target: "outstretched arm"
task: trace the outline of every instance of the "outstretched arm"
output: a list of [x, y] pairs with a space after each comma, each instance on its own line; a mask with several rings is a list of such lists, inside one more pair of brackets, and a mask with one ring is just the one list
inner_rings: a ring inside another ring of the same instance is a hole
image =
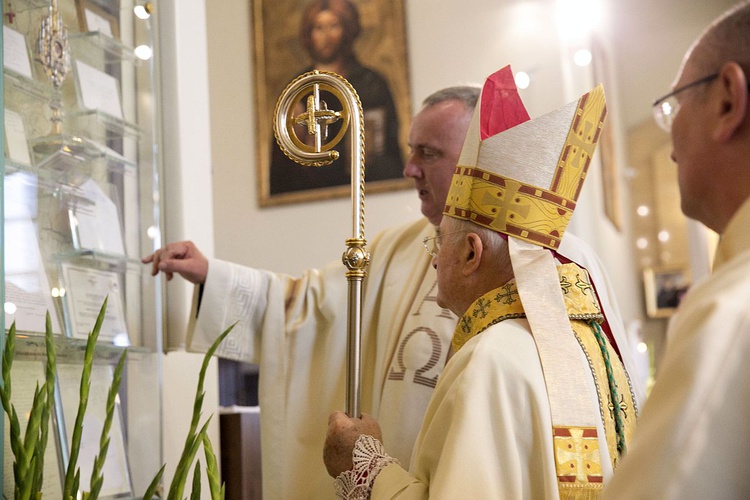
[[172, 279], [174, 273], [179, 273], [182, 277], [195, 284], [204, 284], [206, 280], [208, 268], [208, 261], [206, 258], [191, 241], [184, 241], [180, 242], [170, 243], [165, 247], [158, 250], [152, 254], [143, 258], [142, 262], [146, 264], [152, 263], [152, 276], [157, 275], [159, 271], [164, 272], [168, 280]]

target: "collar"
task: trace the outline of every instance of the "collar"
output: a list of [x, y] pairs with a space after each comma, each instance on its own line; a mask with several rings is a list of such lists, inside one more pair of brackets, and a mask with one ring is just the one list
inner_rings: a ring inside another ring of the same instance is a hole
[[[525, 317], [525, 312], [519, 296], [515, 278], [507, 283], [485, 294], [474, 302], [461, 317], [455, 330], [452, 342], [455, 353], [469, 340], [493, 325], [507, 319]], [[587, 271], [573, 263], [557, 265], [560, 286], [563, 296], [567, 314], [570, 319], [595, 320], [601, 324], [603, 317], [595, 291]]]
[[714, 271], [740, 253], [750, 248], [750, 233], [747, 229], [750, 225], [750, 199], [747, 199], [739, 208], [730, 221], [721, 236], [714, 260]]

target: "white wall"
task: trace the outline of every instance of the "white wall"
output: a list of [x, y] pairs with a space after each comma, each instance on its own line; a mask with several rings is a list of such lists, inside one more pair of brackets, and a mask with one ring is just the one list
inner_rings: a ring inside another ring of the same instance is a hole
[[[213, 214], [211, 198], [211, 148], [209, 129], [205, 7], [203, 0], [162, 0], [158, 5], [162, 102], [163, 109], [162, 176], [162, 204], [166, 242], [191, 238], [208, 255], [213, 255]], [[165, 346], [172, 351], [163, 357], [163, 447], [166, 466], [163, 483], [170, 484], [188, 432], [202, 356], [179, 350], [186, 328], [193, 288], [177, 277], [166, 285], [167, 314]], [[209, 438], [219, 454], [217, 363], [214, 359], [207, 372], [201, 425], [208, 416], [214, 414], [209, 429]], [[203, 477], [202, 498], [209, 498], [208, 485]]]
[[612, 28], [613, 49], [617, 64], [615, 69], [619, 84], [620, 98], [623, 105], [622, 115], [625, 128], [629, 129], [652, 115], [650, 105], [654, 99], [660, 97], [669, 91], [684, 54], [692, 42], [712, 20], [737, 2], [736, 0], [684, 0], [677, 2], [665, 0], [631, 0], [626, 2], [613, 0], [608, 0], [610, 6], [609, 23]]

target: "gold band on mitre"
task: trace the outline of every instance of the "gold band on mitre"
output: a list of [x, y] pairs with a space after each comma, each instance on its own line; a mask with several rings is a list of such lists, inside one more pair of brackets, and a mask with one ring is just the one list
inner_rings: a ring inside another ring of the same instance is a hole
[[[607, 111], [603, 89], [600, 85], [578, 100], [570, 125], [556, 164], [548, 165], [543, 161], [535, 162], [533, 153], [529, 154], [529, 164], [507, 169], [512, 176], [503, 175], [506, 171], [503, 165], [494, 164], [495, 161], [503, 161], [504, 150], [517, 146], [526, 129], [543, 131], [546, 115], [517, 126], [519, 130], [518, 138], [512, 138], [506, 143], [490, 143], [494, 138], [481, 141], [468, 137], [464, 147], [476, 148], [477, 154], [462, 152], [462, 159], [470, 158], [476, 160], [476, 165], [460, 165], [456, 167], [444, 210], [445, 215], [467, 220], [502, 233], [548, 248], [557, 249], [574, 210], [603, 126]], [[530, 177], [546, 182], [544, 187], [520, 181], [516, 172], [520, 167], [535, 172]], [[545, 136], [535, 133], [536, 141], [545, 141]], [[485, 154], [482, 148], [498, 150]], [[507, 136], [512, 129], [502, 134]], [[552, 116], [553, 121], [560, 116]]]

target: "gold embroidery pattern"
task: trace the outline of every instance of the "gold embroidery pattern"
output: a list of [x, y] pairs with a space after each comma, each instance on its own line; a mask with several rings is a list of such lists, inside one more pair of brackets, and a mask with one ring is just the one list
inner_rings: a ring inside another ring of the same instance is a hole
[[[515, 280], [511, 280], [506, 284], [491, 291], [476, 300], [459, 321], [452, 340], [453, 347], [456, 352], [469, 340], [492, 325], [511, 318], [525, 317], [524, 309], [519, 297]], [[599, 321], [603, 319], [600, 308], [587, 272], [573, 263], [558, 266], [558, 273], [560, 277], [560, 284], [568, 314], [571, 319], [595, 319]]]
[[445, 209], [447, 214], [457, 218], [469, 220], [488, 228], [549, 248], [557, 249], [563, 233], [571, 217], [576, 204], [548, 190], [521, 183], [512, 179], [490, 173], [475, 167], [457, 166], [453, 178]]
[[559, 480], [563, 482], [603, 482], [602, 471], [599, 455], [598, 437], [596, 428], [554, 427], [553, 433], [555, 448], [555, 454]]
[[605, 97], [601, 85], [581, 97], [558, 164], [550, 190], [565, 198], [577, 200], [590, 163], [598, 142], [607, 112]]
[[596, 428], [584, 427], [553, 427], [553, 438], [558, 482], [561, 498], [586, 498], [603, 490], [603, 476]]
[[[571, 263], [557, 266], [560, 285], [566, 309], [576, 336], [587, 357], [594, 379], [610, 457], [614, 467], [617, 459], [616, 436], [614, 420], [609, 413], [610, 398], [606, 370], [602, 357], [589, 354], [601, 352], [588, 321], [603, 321], [597, 297], [587, 272], [575, 264]], [[553, 437], [559, 489], [561, 499], [596, 498], [603, 487], [601, 457], [596, 428], [555, 427]], [[491, 291], [475, 301], [458, 323], [453, 339], [453, 347], [456, 352], [469, 340], [491, 326], [507, 319], [525, 316], [515, 281], [511, 281]], [[612, 360], [618, 387], [630, 389], [624, 369], [611, 345], [606, 345]], [[633, 408], [632, 391], [624, 390], [620, 408]], [[626, 418], [625, 440], [630, 441], [635, 425], [635, 418]]]
[[[572, 327], [579, 343], [585, 354], [594, 378], [598, 400], [600, 406], [599, 411], [604, 427], [606, 441], [612, 467], [616, 468], [618, 464], [618, 458], [617, 433], [615, 421], [614, 408], [609, 387], [606, 367], [601, 353], [601, 349], [591, 326], [586, 323], [574, 321]], [[624, 436], [626, 445], [630, 444], [637, 424], [636, 417], [635, 400], [627, 374], [618, 355], [611, 344], [607, 340], [606, 347], [610, 358], [619, 400], [617, 404], [624, 412]]]

